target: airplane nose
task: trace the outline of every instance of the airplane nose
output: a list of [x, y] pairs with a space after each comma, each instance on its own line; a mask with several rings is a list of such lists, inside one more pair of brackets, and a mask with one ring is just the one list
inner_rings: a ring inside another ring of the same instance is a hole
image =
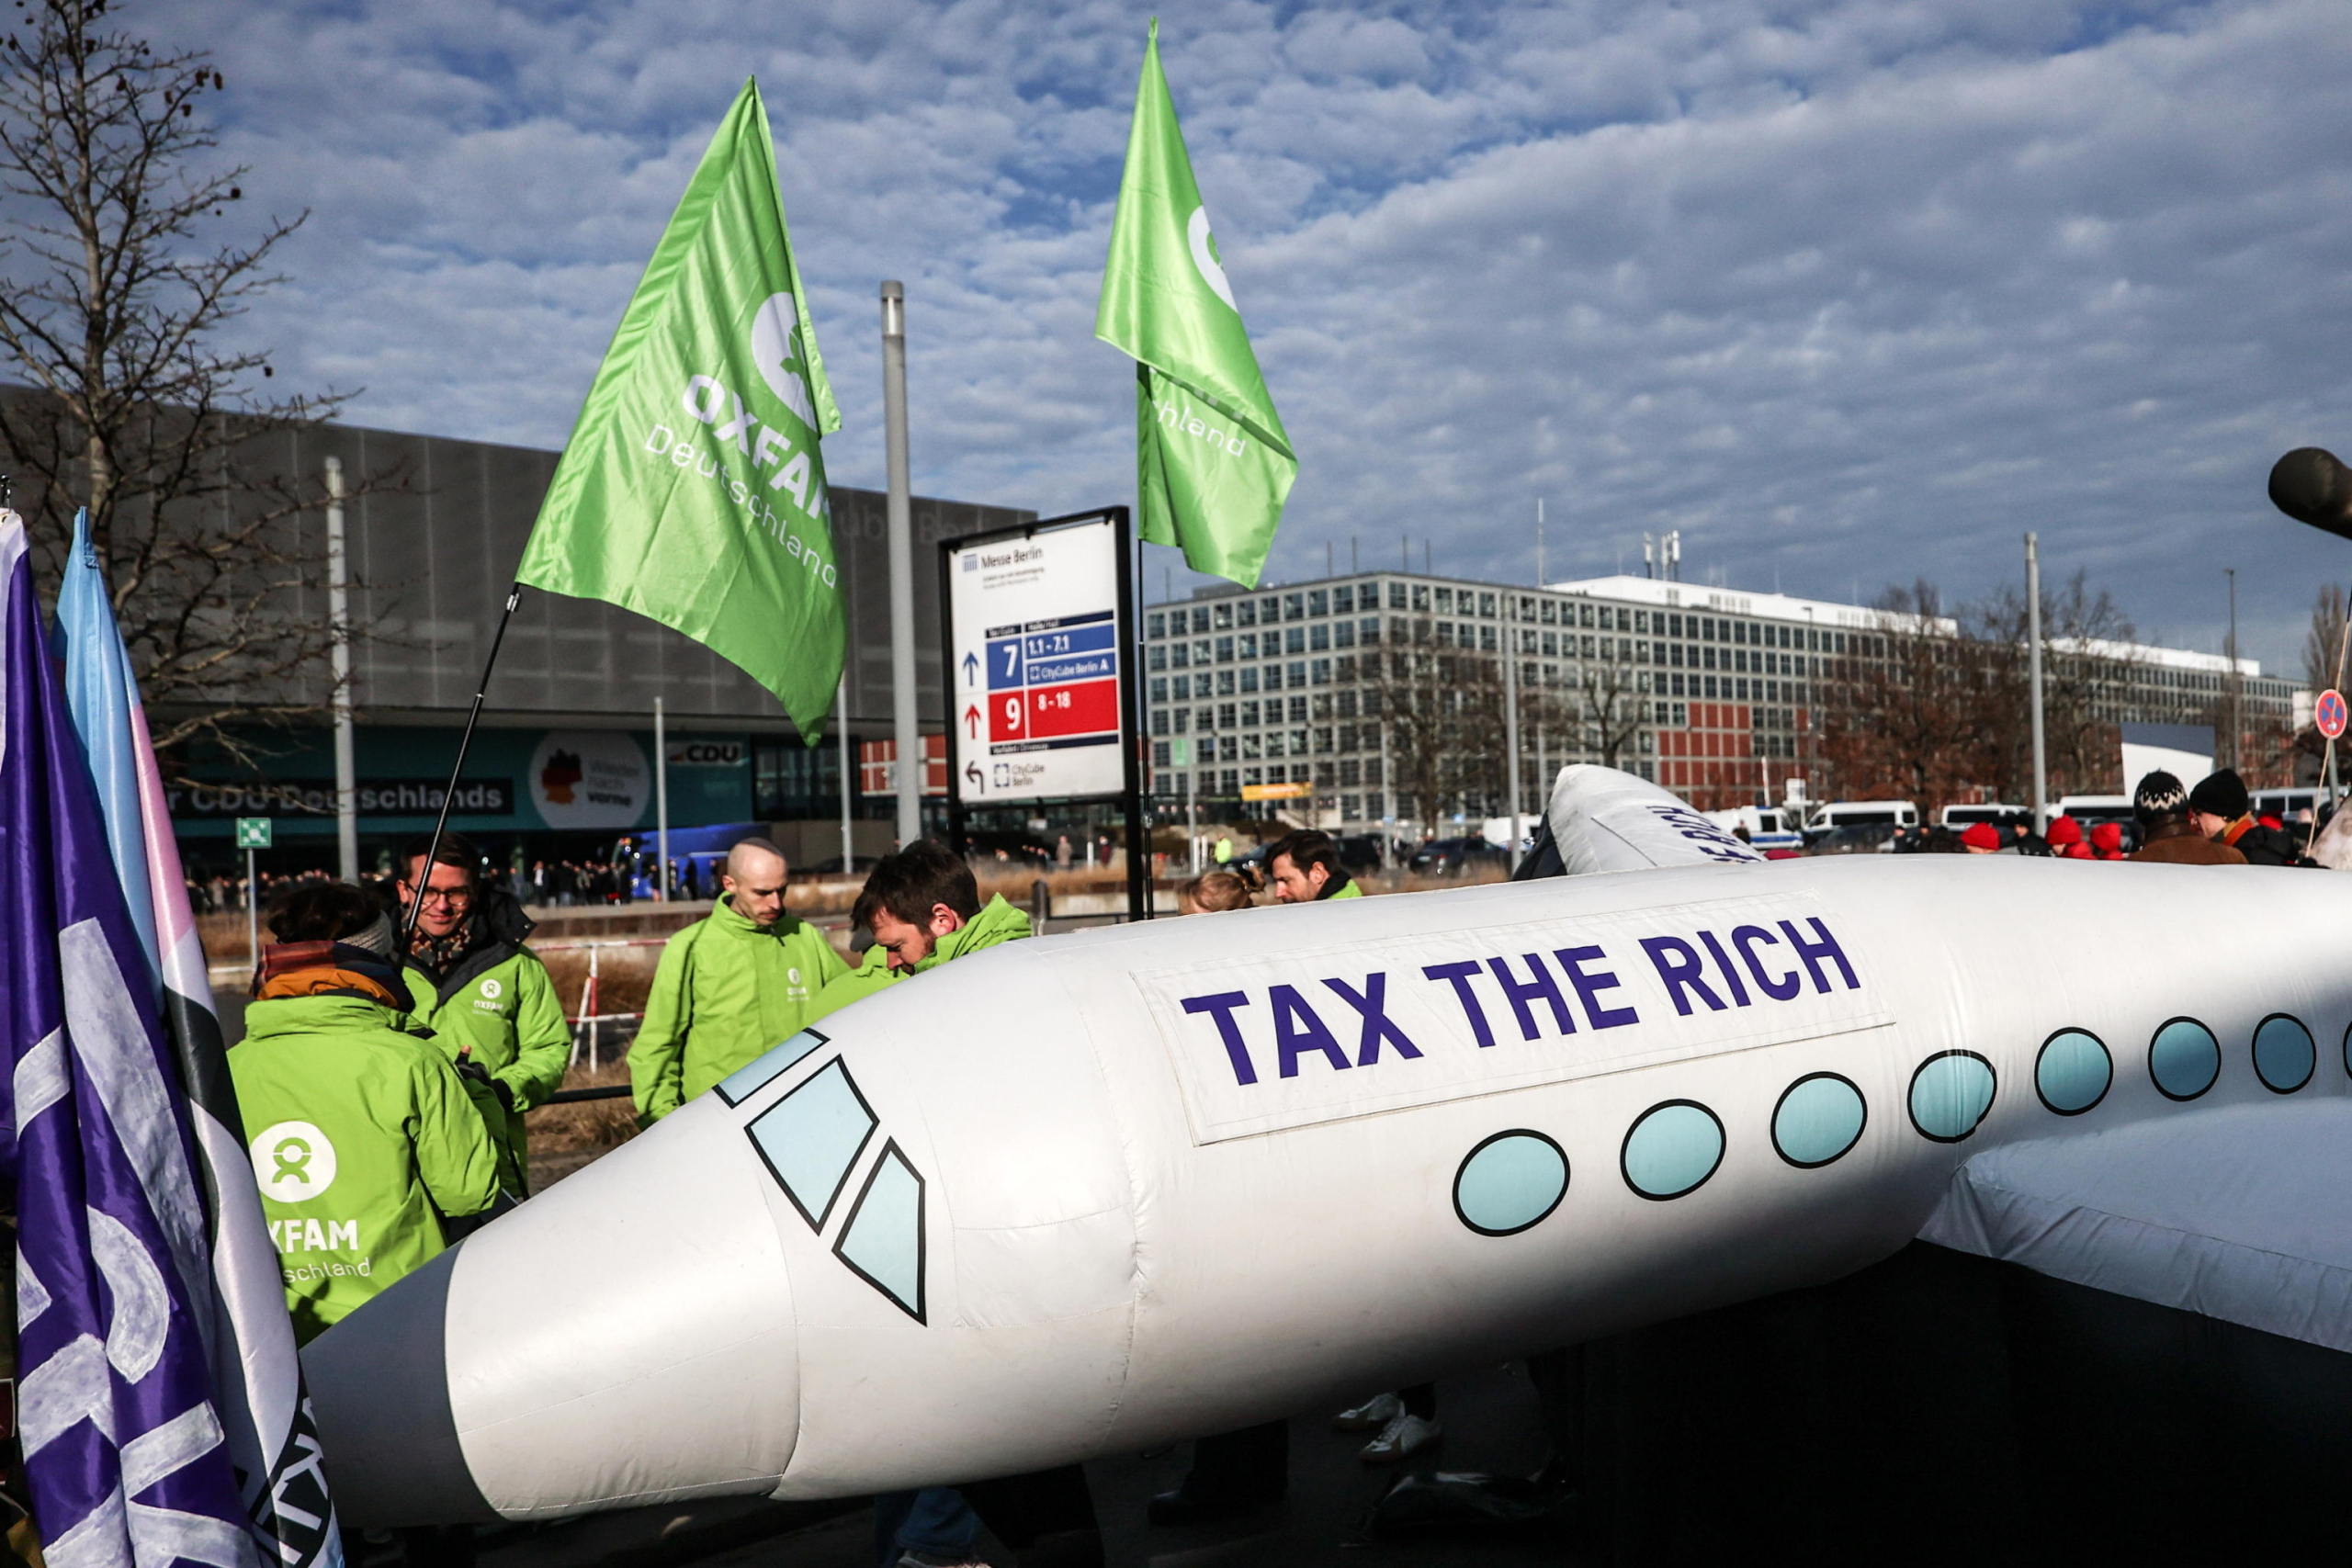
[[768, 1494], [776, 1486], [797, 1438], [797, 1353], [786, 1265], [759, 1181], [746, 1179], [749, 1147], [713, 1098], [694, 1104], [477, 1233], [340, 1323], [304, 1351], [304, 1366], [342, 1523], [359, 1529], [544, 1517], [701, 1495]]

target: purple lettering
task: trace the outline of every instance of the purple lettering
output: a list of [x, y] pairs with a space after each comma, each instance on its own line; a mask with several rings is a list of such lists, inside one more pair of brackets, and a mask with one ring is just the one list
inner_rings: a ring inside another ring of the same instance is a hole
[[1540, 1032], [1532, 1004], [1540, 998], [1545, 1001], [1553, 1014], [1558, 1034], [1565, 1035], [1576, 1032], [1572, 1012], [1539, 953], [1524, 954], [1532, 980], [1521, 985], [1513, 976], [1507, 957], [1490, 958], [1488, 966], [1510, 1005], [1525, 1041], [1538, 1040]]
[[1587, 973], [1583, 965], [1607, 956], [1599, 945], [1589, 945], [1555, 951], [1554, 955], [1582, 1002], [1589, 1024], [1596, 1030], [1617, 1027], [1639, 1022], [1637, 1011], [1632, 1008], [1609, 1009], [1597, 1000], [1600, 991], [1621, 987], [1622, 984], [1611, 972]]
[[1726, 1004], [1706, 987], [1702, 975], [1702, 960], [1690, 943], [1675, 937], [1641, 938], [1640, 944], [1649, 957], [1679, 1015], [1688, 1017], [1693, 1012], [1685, 993], [1695, 992], [1712, 1010], [1725, 1010]]
[[1750, 998], [1736, 966], [1713, 932], [1702, 930], [1697, 934], [1714, 960], [1718, 970], [1724, 976], [1736, 1006], [1745, 1007], [1751, 1005]]
[[1819, 939], [1818, 942], [1809, 942], [1800, 934], [1792, 921], [1783, 920], [1779, 922], [1797, 956], [1805, 965], [1818, 992], [1826, 994], [1830, 988], [1819, 961], [1825, 957], [1833, 962], [1842, 976], [1849, 989], [1860, 990], [1858, 978], [1838, 944], [1821, 919], [1816, 917], [1809, 919], [1809, 923]]
[[1187, 1014], [1209, 1013], [1213, 1016], [1238, 1085], [1247, 1086], [1259, 1081], [1233, 1012], [1250, 1004], [1246, 994], [1238, 991], [1183, 998], [1181, 1005]]
[[1388, 1042], [1403, 1058], [1419, 1058], [1423, 1054], [1385, 1012], [1385, 973], [1368, 974], [1361, 995], [1338, 978], [1327, 978], [1322, 983], [1358, 1010], [1363, 1021], [1356, 1066], [1374, 1066], [1383, 1041]]
[[1335, 1069], [1344, 1070], [1352, 1066], [1328, 1028], [1291, 985], [1272, 985], [1268, 997], [1274, 1014], [1280, 1077], [1286, 1078], [1297, 1077], [1299, 1055], [1308, 1053], [1320, 1053]]
[[1491, 1047], [1495, 1043], [1494, 1036], [1472, 987], [1471, 980], [1480, 973], [1480, 965], [1475, 960], [1427, 966], [1422, 971], [1429, 979], [1446, 981], [1452, 985], [1480, 1048]]
[[1803, 983], [1795, 967], [1778, 979], [1767, 975], [1756, 948], [1760, 943], [1779, 943], [1780, 939], [1764, 927], [1749, 924], [1736, 928], [1731, 934], [1732, 944], [1739, 952], [1758, 987], [1769, 998], [1781, 1001], [1792, 999], [1801, 991]]

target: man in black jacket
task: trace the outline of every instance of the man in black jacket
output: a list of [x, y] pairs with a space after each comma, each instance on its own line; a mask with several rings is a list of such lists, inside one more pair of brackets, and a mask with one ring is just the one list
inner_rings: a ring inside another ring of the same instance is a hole
[[2250, 796], [2240, 776], [2233, 770], [2222, 769], [2203, 779], [2189, 795], [2190, 818], [2199, 831], [2211, 840], [2237, 849], [2252, 865], [2315, 867], [2316, 863], [2303, 854], [2301, 845], [2288, 832], [2262, 825], [2252, 817]]

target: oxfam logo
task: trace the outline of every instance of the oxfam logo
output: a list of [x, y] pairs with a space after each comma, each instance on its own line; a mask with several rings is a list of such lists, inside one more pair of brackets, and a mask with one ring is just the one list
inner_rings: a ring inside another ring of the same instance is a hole
[[483, 998], [494, 1000], [503, 995], [503, 985], [497, 978], [484, 978], [480, 987], [480, 993]]
[[298, 1202], [323, 1195], [334, 1180], [338, 1166], [333, 1144], [316, 1125], [303, 1121], [286, 1121], [266, 1129], [250, 1144], [250, 1154], [258, 1185], [264, 1196], [279, 1202]]
[[755, 365], [770, 389], [813, 432], [818, 423], [806, 381], [797, 366], [800, 364], [797, 313], [793, 294], [779, 291], [764, 301], [753, 317], [751, 346]]
[[1229, 285], [1217, 255], [1204, 207], [1196, 207], [1189, 220], [1187, 237], [1192, 258], [1202, 277], [1228, 308], [1238, 310]]

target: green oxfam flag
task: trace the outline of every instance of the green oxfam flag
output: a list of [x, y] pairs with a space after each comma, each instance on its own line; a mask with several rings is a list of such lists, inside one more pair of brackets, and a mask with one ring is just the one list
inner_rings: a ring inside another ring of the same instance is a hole
[[1154, 21], [1145, 58], [1098, 313], [1096, 335], [1138, 360], [1138, 483], [1142, 538], [1182, 547], [1192, 568], [1255, 587], [1296, 471], [1295, 458], [1264, 382], [1218, 257], [1160, 64]]
[[817, 740], [842, 666], [844, 623], [820, 436], [840, 427], [787, 235], [767, 119], [754, 84], [748, 81], [702, 159], [625, 312], [553, 478], [517, 573], [518, 581], [553, 592], [612, 602], [672, 627], [727, 658], [776, 695], [806, 740]]

